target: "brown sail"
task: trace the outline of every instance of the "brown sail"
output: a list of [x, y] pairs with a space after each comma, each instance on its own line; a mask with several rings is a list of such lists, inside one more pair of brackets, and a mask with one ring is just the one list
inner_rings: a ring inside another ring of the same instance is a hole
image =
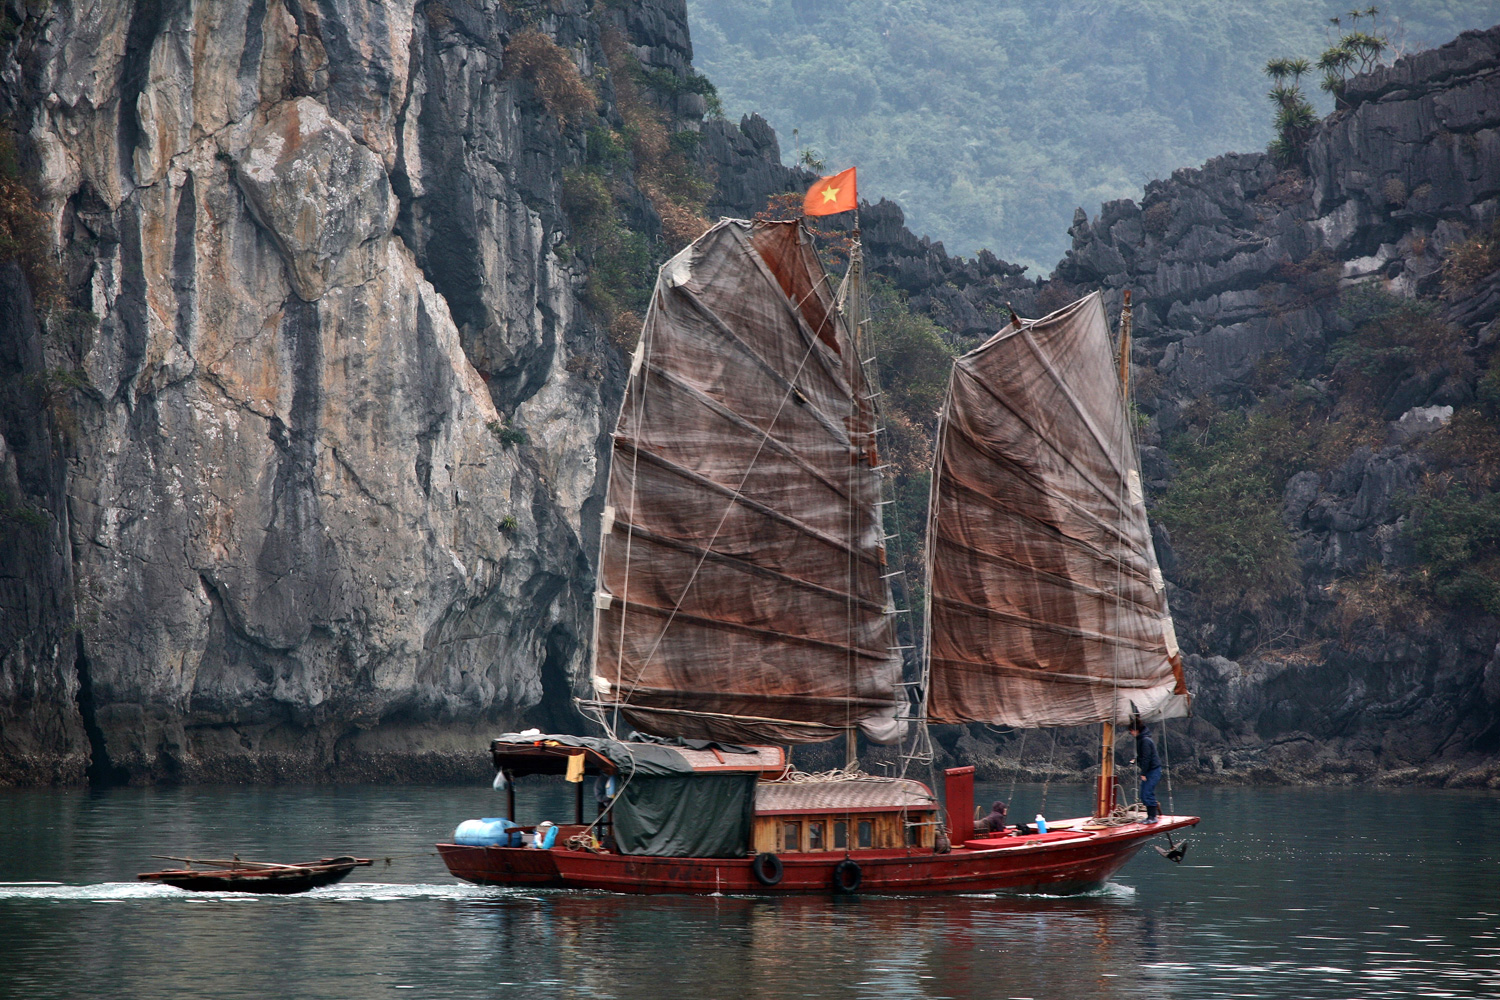
[[829, 739], [858, 724], [871, 738], [894, 739], [901, 665], [889, 612], [873, 413], [860, 366], [821, 265], [798, 223], [721, 222], [662, 268], [632, 368], [616, 430], [603, 524], [596, 622], [593, 708], [651, 734], [744, 741], [807, 742]]
[[1096, 292], [1042, 319], [1011, 326], [956, 362], [941, 425], [929, 518], [929, 644], [928, 719], [937, 722], [981, 722], [1028, 727], [1126, 721], [1135, 713], [1148, 720], [1186, 714], [1187, 700], [1178, 650], [1141, 494], [1138, 454], [1117, 376], [1101, 296]]

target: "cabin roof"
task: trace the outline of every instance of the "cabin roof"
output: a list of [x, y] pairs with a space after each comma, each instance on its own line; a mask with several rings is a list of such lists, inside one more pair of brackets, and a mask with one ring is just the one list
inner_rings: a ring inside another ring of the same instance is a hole
[[695, 772], [739, 772], [756, 771], [768, 776], [781, 774], [787, 769], [783, 747], [755, 745], [740, 748], [750, 750], [750, 753], [733, 753], [715, 749], [694, 750], [683, 747], [672, 748], [689, 763]]
[[492, 740], [491, 750], [496, 767], [515, 775], [542, 774], [565, 774], [570, 758], [583, 753], [585, 774], [634, 773], [643, 776], [698, 773], [755, 773], [767, 777], [779, 776], [785, 769], [785, 752], [779, 746], [725, 747], [704, 743], [704, 749], [650, 742], [633, 742], [555, 734], [527, 733], [523, 734], [505, 734]]
[[936, 800], [926, 786], [916, 780], [872, 777], [854, 779], [802, 782], [766, 781], [758, 784], [756, 794], [756, 815], [784, 815], [826, 813], [882, 812], [908, 810], [923, 811], [936, 809]]

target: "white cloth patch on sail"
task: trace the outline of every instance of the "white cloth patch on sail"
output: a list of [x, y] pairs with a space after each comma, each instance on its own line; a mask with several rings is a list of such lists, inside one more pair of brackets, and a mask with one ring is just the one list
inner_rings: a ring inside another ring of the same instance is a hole
[[1188, 697], [1138, 480], [1139, 459], [1112, 356], [1111, 338], [1100, 295], [1096, 292], [1043, 319], [1008, 328], [956, 362], [942, 419], [929, 517], [930, 635], [929, 719], [939, 722], [983, 722], [1028, 728], [1129, 720], [1134, 712], [1147, 721], [1187, 714]]
[[857, 724], [873, 738], [895, 737], [901, 663], [889, 610], [872, 405], [863, 375], [816, 254], [795, 223], [748, 223], [725, 220], [662, 268], [626, 390], [614, 439], [596, 599], [595, 705], [650, 734], [743, 742], [810, 742], [830, 739]]

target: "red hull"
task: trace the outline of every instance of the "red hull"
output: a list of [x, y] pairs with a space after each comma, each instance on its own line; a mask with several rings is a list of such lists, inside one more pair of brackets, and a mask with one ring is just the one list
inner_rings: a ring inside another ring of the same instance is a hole
[[679, 893], [767, 894], [829, 892], [834, 888], [834, 868], [847, 857], [860, 865], [862, 893], [917, 894], [1005, 891], [1067, 895], [1099, 887], [1155, 835], [1196, 825], [1199, 817], [1170, 816], [1153, 825], [1135, 824], [1080, 833], [1076, 838], [1036, 840], [1010, 837], [1004, 846], [990, 849], [957, 848], [943, 855], [917, 849], [780, 854], [785, 873], [779, 885], [764, 886], [753, 874], [751, 858], [660, 858], [564, 850], [436, 845], [452, 875], [476, 884], [598, 890], [640, 894]]

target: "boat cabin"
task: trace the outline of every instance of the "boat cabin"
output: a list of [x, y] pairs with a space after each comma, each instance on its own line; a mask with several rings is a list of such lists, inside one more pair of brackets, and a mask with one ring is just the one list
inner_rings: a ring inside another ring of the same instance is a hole
[[867, 779], [800, 782], [761, 782], [756, 790], [753, 848], [756, 853], [806, 853], [876, 849], [933, 848], [935, 840], [937, 803], [926, 786], [914, 780], [872, 777]]
[[[550, 735], [509, 735], [493, 740], [491, 750], [496, 769], [506, 777], [508, 817], [515, 822], [514, 777], [535, 774], [563, 775], [576, 783], [573, 824], [560, 824], [559, 835], [563, 841], [595, 822], [595, 832], [622, 853], [668, 856], [743, 856], [748, 853], [806, 853], [934, 847], [939, 805], [926, 785], [910, 779], [872, 777], [827, 781], [789, 781], [786, 753], [779, 746], [737, 746], [713, 743], [662, 744]], [[610, 795], [584, 794], [585, 778], [609, 780]]]

